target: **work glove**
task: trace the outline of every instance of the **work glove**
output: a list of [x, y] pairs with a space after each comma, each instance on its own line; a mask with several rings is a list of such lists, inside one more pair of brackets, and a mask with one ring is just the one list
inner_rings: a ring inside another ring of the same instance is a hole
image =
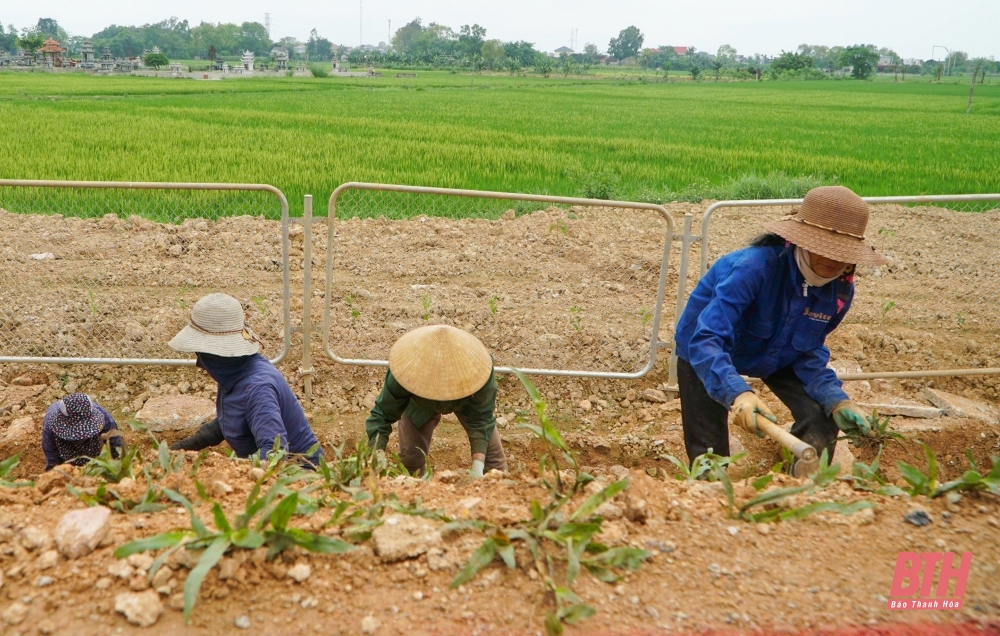
[[483, 460], [473, 459], [472, 464], [471, 472], [472, 476], [477, 477], [483, 477], [484, 473], [484, 469], [485, 465]]
[[777, 419], [763, 401], [751, 390], [738, 395], [735, 399], [731, 408], [734, 423], [742, 427], [749, 432], [754, 433], [759, 437], [764, 437], [765, 433], [757, 426], [757, 414], [777, 424]]
[[868, 414], [852, 401], [848, 400], [841, 402], [834, 406], [832, 414], [832, 418], [840, 430], [847, 434], [860, 434], [866, 437], [870, 436], [871, 432], [870, 425], [868, 419]]

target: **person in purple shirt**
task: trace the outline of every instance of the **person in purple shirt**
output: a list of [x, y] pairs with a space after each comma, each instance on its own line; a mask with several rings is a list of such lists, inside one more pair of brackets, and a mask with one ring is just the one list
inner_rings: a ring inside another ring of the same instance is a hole
[[170, 341], [169, 346], [175, 350], [197, 354], [197, 366], [205, 370], [218, 384], [216, 407], [217, 417], [203, 426], [196, 433], [170, 446], [174, 450], [199, 450], [226, 441], [241, 459], [258, 452], [263, 459], [273, 449], [276, 439], [284, 451], [306, 456], [307, 462], [315, 463], [323, 453], [299, 403], [283, 375], [259, 351], [259, 340], [246, 325], [243, 309], [238, 300], [223, 293], [214, 293], [202, 298], [195, 304], [188, 324]]
[[88, 395], [81, 393], [73, 393], [54, 403], [48, 408], [43, 419], [42, 436], [42, 446], [46, 461], [46, 472], [61, 464], [83, 465], [91, 458], [98, 456], [102, 450], [106, 439], [110, 440], [112, 456], [118, 458], [122, 447], [122, 441], [115, 420], [107, 410], [92, 401]]

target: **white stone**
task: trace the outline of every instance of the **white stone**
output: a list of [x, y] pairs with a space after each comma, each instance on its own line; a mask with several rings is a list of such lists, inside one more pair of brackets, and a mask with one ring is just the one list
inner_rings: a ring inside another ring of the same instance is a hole
[[26, 549], [30, 551], [47, 549], [51, 545], [52, 540], [48, 532], [35, 526], [27, 526], [19, 532], [19, 543]]
[[142, 408], [135, 415], [135, 419], [148, 427], [149, 431], [155, 432], [172, 431], [184, 431], [196, 428], [216, 417], [215, 403], [207, 398], [190, 395], [169, 395], [153, 397], [146, 401]]
[[107, 573], [111, 576], [126, 580], [132, 577], [135, 572], [135, 570], [130, 564], [125, 561], [120, 561], [116, 560], [107, 566]]
[[973, 418], [992, 423], [998, 423], [998, 412], [994, 406], [935, 389], [925, 388], [921, 395], [935, 406], [941, 409], [946, 416], [965, 418]]
[[646, 389], [643, 393], [643, 399], [646, 401], [656, 403], [665, 403], [669, 400], [664, 392], [656, 389]]
[[624, 510], [616, 504], [610, 501], [606, 501], [600, 505], [595, 509], [593, 514], [601, 517], [605, 520], [613, 520], [622, 518], [624, 515]]
[[295, 580], [296, 582], [301, 583], [305, 582], [311, 575], [311, 567], [305, 563], [298, 563], [287, 571], [287, 575]]
[[155, 561], [154, 557], [147, 553], [138, 553], [129, 556], [127, 559], [128, 564], [135, 568], [135, 569], [146, 573], [152, 566]]
[[837, 442], [835, 446], [833, 457], [830, 461], [830, 464], [840, 464], [840, 475], [851, 474], [853, 465], [857, 460], [850, 448], [847, 438], [840, 438]]
[[120, 593], [115, 598], [115, 611], [123, 614], [129, 622], [141, 627], [147, 627], [156, 623], [163, 611], [163, 605], [156, 591], [149, 590], [141, 593]]
[[930, 407], [911, 404], [872, 404], [862, 403], [858, 405], [869, 411], [876, 411], [881, 415], [899, 416], [906, 417], [924, 419], [930, 419], [939, 418], [942, 414], [942, 409], [934, 407]]
[[407, 515], [393, 515], [386, 518], [384, 523], [373, 531], [372, 538], [374, 545], [374, 552], [384, 562], [392, 562], [415, 557], [425, 553], [432, 548], [440, 546], [442, 541], [436, 525], [428, 519]]
[[246, 615], [239, 615], [234, 620], [234, 624], [237, 628], [245, 630], [251, 628], [251, 623], [250, 618]]
[[28, 607], [23, 603], [15, 601], [0, 615], [0, 619], [4, 622], [10, 625], [18, 625], [24, 621], [28, 613]]
[[216, 499], [220, 499], [233, 491], [232, 486], [222, 481], [217, 480], [212, 482], [210, 489], [212, 494]]
[[362, 632], [367, 635], [371, 635], [375, 633], [379, 626], [379, 621], [373, 616], [369, 614], [361, 620], [361, 626]]
[[70, 511], [64, 515], [57, 526], [55, 533], [56, 544], [61, 554], [70, 559], [74, 559], [88, 554], [98, 547], [111, 531], [110, 517], [111, 511], [107, 507], [99, 506]]
[[59, 556], [58, 552], [53, 549], [49, 549], [42, 552], [36, 562], [36, 567], [40, 570], [50, 569], [58, 564]]

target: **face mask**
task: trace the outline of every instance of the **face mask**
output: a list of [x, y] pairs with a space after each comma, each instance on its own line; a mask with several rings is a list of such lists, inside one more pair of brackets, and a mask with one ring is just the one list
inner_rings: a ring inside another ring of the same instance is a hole
[[798, 268], [809, 285], [815, 287], [821, 287], [838, 278], [844, 272], [842, 271], [833, 277], [827, 278], [821, 277], [812, 270], [810, 263], [809, 252], [800, 247], [795, 246], [795, 258]]

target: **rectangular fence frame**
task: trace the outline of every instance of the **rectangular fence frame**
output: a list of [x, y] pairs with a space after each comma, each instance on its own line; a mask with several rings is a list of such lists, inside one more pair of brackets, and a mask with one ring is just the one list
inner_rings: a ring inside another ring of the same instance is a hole
[[[700, 236], [690, 236], [685, 232], [685, 246], [696, 241], [700, 246], [699, 280], [708, 270], [708, 243], [713, 215], [718, 209], [741, 207], [789, 207], [800, 205], [804, 199], [772, 199], [770, 200], [736, 200], [718, 201], [707, 208], [703, 214], [701, 232]], [[898, 378], [954, 377], [980, 375], [1000, 375], [1000, 368], [991, 368], [987, 367], [943, 370], [876, 372], [837, 374], [840, 379], [846, 381]], [[910, 204], [969, 203], [988, 201], [1000, 202], [1000, 194], [969, 194], [965, 195], [941, 195], [862, 197], [869, 205], [889, 204]], [[686, 303], [685, 281], [682, 277], [678, 285], [678, 321]], [[686, 218], [685, 231], [689, 226], [689, 222]]]
[[[270, 361], [276, 364], [285, 359], [291, 348], [291, 331], [289, 255], [289, 206], [285, 195], [274, 186], [263, 184], [143, 182], [66, 181], [52, 180], [26, 180], [0, 179], [0, 187], [104, 189], [111, 190], [182, 190], [205, 191], [251, 191], [271, 193], [278, 199], [281, 209], [283, 304], [283, 345], [281, 353]], [[54, 357], [0, 356], [0, 363], [86, 364], [137, 365], [190, 366], [196, 364], [193, 359], [122, 358]]]
[[[656, 204], [486, 191], [354, 182], [339, 185], [331, 195], [328, 207], [326, 273], [322, 342], [324, 351], [330, 359], [343, 365], [388, 367], [388, 360], [341, 358], [330, 347], [332, 290], [333, 282], [334, 226], [332, 222], [336, 217], [336, 205], [338, 196], [346, 190], [382, 191], [432, 195], [576, 205], [623, 208], [658, 212], [667, 225], [657, 289], [656, 302], [652, 320], [649, 355], [649, 360], [641, 370], [632, 373], [555, 369], [517, 369], [525, 374], [548, 376], [599, 378], [608, 379], [637, 379], [646, 375], [654, 368], [659, 348], [666, 345], [659, 340], [659, 330], [666, 285], [670, 252], [674, 236], [674, 219], [664, 207]], [[672, 387], [675, 383], [675, 366], [671, 363], [668, 384]], [[502, 373], [512, 373], [513, 367], [497, 366], [495, 370]], [[681, 266], [684, 272], [687, 266], [687, 251], [683, 250]]]

